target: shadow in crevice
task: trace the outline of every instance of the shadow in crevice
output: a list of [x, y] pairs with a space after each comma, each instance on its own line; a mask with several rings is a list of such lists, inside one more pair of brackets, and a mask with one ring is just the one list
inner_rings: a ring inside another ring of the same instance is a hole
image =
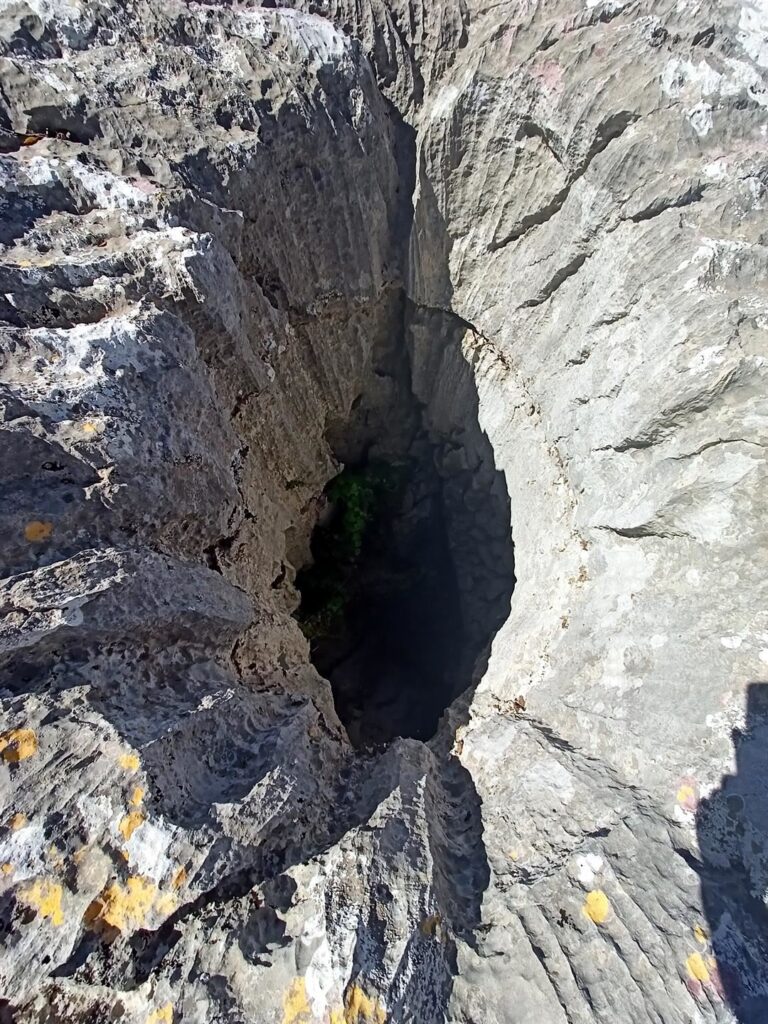
[[[346, 413], [326, 423], [325, 437], [343, 470], [326, 488], [312, 542], [312, 561], [301, 567], [295, 582], [302, 598], [296, 616], [311, 644], [312, 663], [332, 685], [336, 709], [354, 746], [385, 744], [398, 736], [427, 740], [436, 733], [442, 712], [462, 693], [466, 701], [484, 674], [495, 635], [508, 616], [515, 581], [510, 502], [504, 474], [496, 468], [493, 446], [480, 423], [480, 398], [473, 365], [474, 335], [470, 325], [449, 310], [419, 305], [404, 296], [393, 309], [392, 328], [374, 347], [361, 390]], [[409, 243], [411, 285], [449, 303], [451, 288], [448, 261], [451, 245], [423, 153], [419, 154], [419, 191]]]
[[744, 728], [732, 731], [736, 765], [736, 774], [723, 776], [720, 787], [698, 805], [696, 825], [701, 858], [699, 867], [702, 904], [708, 924], [712, 954], [717, 965], [712, 979], [741, 1024], [764, 1024], [768, 1019], [768, 909], [765, 902], [768, 887], [768, 685], [765, 681], [748, 684]]

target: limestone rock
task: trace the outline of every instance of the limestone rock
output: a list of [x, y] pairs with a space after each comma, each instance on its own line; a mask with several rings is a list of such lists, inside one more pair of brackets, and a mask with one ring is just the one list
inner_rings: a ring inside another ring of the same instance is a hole
[[[765, 524], [768, 264], [764, 225], [768, 168], [768, 16], [760, 3], [599, 0], [316, 0], [288, 4], [8, 0], [0, 6], [0, 237], [2, 556], [0, 647], [0, 1004], [11, 1020], [301, 1024], [533, 1024], [755, 1022], [768, 1020], [767, 551]], [[440, 465], [468, 631], [498, 633], [430, 742], [399, 738], [383, 749], [353, 749], [295, 618], [297, 571], [307, 563], [324, 487], [340, 467], [332, 439], [354, 425], [359, 444], [373, 444], [385, 423], [395, 449], [411, 428], [396, 396], [404, 358], [410, 386]], [[505, 622], [494, 618], [515, 573], [516, 586]]]

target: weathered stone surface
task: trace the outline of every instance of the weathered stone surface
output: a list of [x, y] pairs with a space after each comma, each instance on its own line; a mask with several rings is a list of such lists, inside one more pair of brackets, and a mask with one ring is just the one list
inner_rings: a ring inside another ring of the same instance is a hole
[[[3, 510], [0, 648], [0, 997], [12, 1019], [364, 1024], [766, 1021], [768, 1016], [766, 737], [766, 484], [768, 15], [761, 4], [613, 0], [297, 2], [279, 9], [243, 4], [8, 0], [0, 6], [0, 277]], [[457, 573], [476, 584], [464, 614], [480, 624], [510, 574], [503, 543], [480, 513], [489, 490], [507, 483], [517, 582], [509, 615], [471, 689], [451, 705], [433, 741], [397, 740], [384, 750], [352, 750], [296, 621], [295, 571], [305, 563], [324, 485], [338, 470], [329, 438], [365, 412], [371, 439], [395, 402], [385, 356], [404, 346], [426, 429], [445, 445], [445, 479], [453, 481]]]

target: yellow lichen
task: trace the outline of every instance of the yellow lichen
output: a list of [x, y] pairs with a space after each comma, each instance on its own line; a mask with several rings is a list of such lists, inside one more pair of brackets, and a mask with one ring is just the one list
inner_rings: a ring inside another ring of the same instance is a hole
[[37, 753], [38, 747], [37, 737], [33, 729], [21, 728], [11, 730], [0, 735], [0, 755], [5, 762], [12, 763], [17, 763], [30, 757]]
[[157, 913], [164, 917], [168, 916], [176, 910], [178, 906], [178, 901], [176, 897], [173, 893], [167, 892], [159, 895], [154, 906]]
[[4, 875], [8, 875], [12, 874], [14, 870], [14, 866], [9, 862], [5, 862], [0, 865], [0, 872]]
[[94, 433], [97, 429], [97, 425], [94, 421], [90, 420], [86, 420], [81, 424], [81, 428], [84, 433], [89, 434]]
[[25, 525], [24, 532], [25, 539], [29, 542], [34, 543], [40, 543], [49, 539], [53, 531], [53, 523], [49, 521], [36, 520], [32, 520]]
[[282, 1024], [310, 1024], [312, 1015], [306, 989], [305, 978], [296, 978], [283, 997], [283, 1015]]
[[698, 951], [687, 957], [686, 966], [690, 979], [705, 983], [710, 982], [710, 974], [708, 969], [702, 956]]
[[64, 858], [61, 852], [55, 844], [52, 844], [48, 851], [48, 859], [54, 867], [59, 868], [64, 865]]
[[64, 920], [62, 905], [62, 888], [60, 884], [50, 879], [42, 879], [25, 888], [20, 892], [19, 897], [22, 903], [34, 910], [45, 918], [49, 919], [55, 927], [62, 925]]
[[696, 792], [693, 786], [686, 783], [679, 787], [676, 794], [676, 799], [678, 803], [688, 809], [696, 805]]
[[359, 985], [353, 984], [347, 990], [345, 999], [344, 1016], [344, 1024], [386, 1024], [387, 1017], [386, 1012], [377, 999], [370, 998]]
[[121, 754], [118, 758], [118, 762], [123, 769], [127, 771], [135, 771], [139, 769], [140, 765], [138, 754], [132, 752]]
[[709, 936], [705, 928], [701, 924], [696, 924], [693, 929], [693, 933], [696, 941], [704, 945], [707, 944]]
[[173, 1020], [173, 1007], [171, 1003], [168, 1003], [163, 1006], [153, 1011], [149, 1015], [146, 1020], [146, 1024], [172, 1024]]
[[85, 915], [85, 923], [98, 930], [105, 925], [122, 932], [134, 930], [144, 924], [146, 918], [152, 907], [158, 889], [151, 880], [141, 876], [133, 876], [128, 878], [124, 886], [117, 883], [110, 884], [104, 891], [87, 909]]
[[138, 807], [142, 803], [145, 791], [143, 787], [137, 786], [134, 789], [130, 798], [130, 802], [134, 807]]
[[605, 922], [610, 912], [611, 908], [608, 898], [602, 890], [593, 890], [588, 893], [582, 908], [582, 912], [596, 924], [599, 925]]
[[22, 812], [15, 812], [8, 822], [8, 827], [13, 831], [17, 831], [25, 827], [28, 821], [26, 814]]
[[119, 824], [119, 830], [125, 840], [128, 841], [136, 830], [143, 824], [146, 819], [144, 814], [139, 810], [134, 810], [124, 817]]
[[187, 869], [182, 865], [174, 875], [171, 883], [174, 889], [179, 889], [185, 884], [187, 877]]

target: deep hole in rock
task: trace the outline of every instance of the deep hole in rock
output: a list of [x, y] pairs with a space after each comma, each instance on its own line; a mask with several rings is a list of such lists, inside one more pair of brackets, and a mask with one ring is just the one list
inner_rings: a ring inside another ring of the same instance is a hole
[[464, 363], [455, 387], [461, 429], [441, 434], [412, 393], [410, 367], [404, 344], [376, 354], [371, 391], [354, 402], [349, 421], [333, 425], [326, 436], [343, 470], [326, 486], [311, 544], [312, 561], [297, 574], [296, 584], [302, 598], [296, 616], [310, 642], [312, 662], [331, 684], [337, 711], [355, 746], [384, 744], [399, 736], [426, 740], [434, 734], [443, 711], [460, 694], [478, 681], [485, 669], [492, 639], [508, 614], [514, 579], [509, 500], [503, 475], [495, 469], [490, 443], [477, 422], [477, 403], [470, 370]]

